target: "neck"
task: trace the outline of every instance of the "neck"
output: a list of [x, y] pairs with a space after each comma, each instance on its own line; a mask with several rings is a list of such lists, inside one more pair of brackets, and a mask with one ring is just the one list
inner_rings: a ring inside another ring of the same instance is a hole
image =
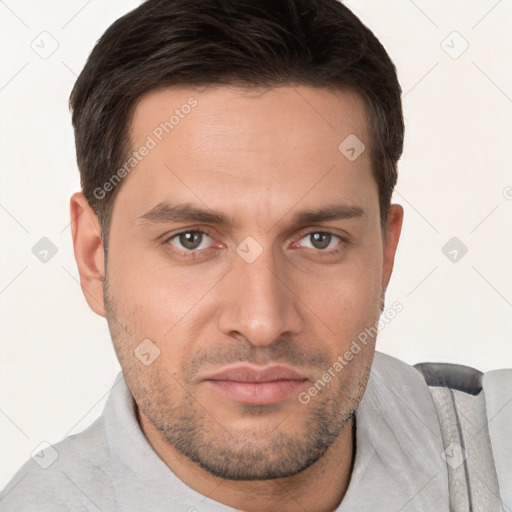
[[163, 439], [161, 435], [143, 414], [139, 414], [139, 422], [146, 437], [155, 451], [173, 472], [179, 478], [188, 486], [207, 497], [231, 507], [248, 512], [296, 512], [297, 510], [323, 512], [333, 512], [340, 503], [348, 487], [355, 454], [355, 419], [350, 419], [340, 433], [335, 441], [321, 458], [308, 468], [300, 473], [286, 478], [252, 481], [238, 481], [226, 480], [212, 475], [179, 453]]

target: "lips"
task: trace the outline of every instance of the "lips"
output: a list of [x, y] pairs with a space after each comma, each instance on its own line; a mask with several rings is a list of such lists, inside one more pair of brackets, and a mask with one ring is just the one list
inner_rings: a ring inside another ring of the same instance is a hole
[[249, 404], [268, 404], [280, 402], [297, 392], [304, 386], [308, 379], [296, 370], [282, 366], [259, 367], [247, 365], [239, 365], [227, 368], [208, 376], [204, 380], [211, 388], [233, 401]]
[[298, 371], [282, 366], [275, 366], [260, 368], [254, 366], [244, 365], [227, 368], [212, 375], [206, 378], [206, 380], [216, 380], [259, 383], [283, 380], [305, 380], [305, 377], [301, 375]]

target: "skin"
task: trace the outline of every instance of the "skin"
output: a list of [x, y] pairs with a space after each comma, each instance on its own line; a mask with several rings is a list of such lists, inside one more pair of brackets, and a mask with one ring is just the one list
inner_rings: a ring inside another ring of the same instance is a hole
[[[131, 125], [133, 148], [139, 148], [160, 123], [193, 96], [199, 103], [125, 178], [114, 204], [106, 269], [98, 219], [80, 192], [71, 197], [72, 233], [82, 289], [92, 310], [107, 319], [114, 346], [129, 387], [137, 403], [140, 425], [153, 448], [178, 477], [197, 491], [231, 507], [251, 511], [332, 511], [341, 501], [349, 483], [355, 451], [355, 410], [364, 393], [375, 349], [374, 338], [306, 405], [297, 400], [298, 391], [307, 391], [348, 348], [359, 333], [377, 322], [391, 273], [404, 215], [400, 205], [392, 205], [384, 231], [380, 223], [378, 189], [371, 170], [368, 135], [362, 99], [352, 92], [302, 86], [255, 90], [224, 87], [206, 88], [165, 88], [151, 91], [138, 102]], [[204, 380], [207, 375], [241, 361], [263, 367], [277, 363], [297, 370], [305, 379], [296, 392], [273, 404], [245, 404], [227, 397]], [[229, 224], [183, 220], [155, 222], [140, 217], [165, 200], [225, 214]], [[292, 221], [298, 213], [334, 205], [361, 208], [361, 216], [296, 224]], [[349, 161], [337, 148], [349, 134], [355, 134], [368, 148], [354, 161]], [[160, 355], [147, 367], [133, 353], [145, 338], [159, 348]], [[252, 263], [245, 261], [235, 249], [250, 235], [263, 251]], [[194, 231], [206, 232], [196, 249], [189, 243]], [[193, 231], [186, 238], [173, 235]]]

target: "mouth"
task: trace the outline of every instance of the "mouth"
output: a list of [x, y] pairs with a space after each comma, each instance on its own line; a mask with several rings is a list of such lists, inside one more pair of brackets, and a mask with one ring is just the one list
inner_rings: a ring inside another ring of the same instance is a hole
[[261, 367], [246, 365], [238, 365], [227, 368], [208, 376], [204, 380], [214, 391], [233, 401], [248, 404], [271, 404], [280, 402], [295, 394], [304, 386], [308, 379], [298, 371], [288, 367], [280, 366], [273, 366]]

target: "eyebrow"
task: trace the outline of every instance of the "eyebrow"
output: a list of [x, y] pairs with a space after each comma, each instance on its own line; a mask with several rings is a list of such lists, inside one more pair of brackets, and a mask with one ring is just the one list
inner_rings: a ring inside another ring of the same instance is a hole
[[[228, 216], [223, 213], [196, 207], [189, 204], [173, 204], [167, 201], [160, 203], [136, 219], [136, 224], [162, 224], [176, 222], [197, 222], [213, 224], [225, 227], [232, 224]], [[351, 219], [364, 217], [366, 213], [362, 207], [353, 205], [335, 204], [315, 209], [305, 209], [295, 214], [291, 221], [292, 225], [297, 225], [330, 221]]]

